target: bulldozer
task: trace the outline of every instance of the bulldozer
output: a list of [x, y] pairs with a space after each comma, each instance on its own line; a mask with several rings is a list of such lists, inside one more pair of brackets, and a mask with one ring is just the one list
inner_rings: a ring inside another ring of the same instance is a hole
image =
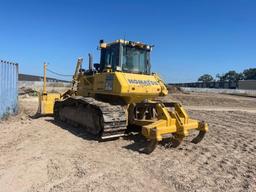
[[[94, 137], [100, 140], [107, 140], [120, 137], [127, 135], [129, 127], [136, 127], [144, 137], [146, 144], [142, 151], [148, 154], [153, 152], [159, 142], [164, 140], [170, 142], [171, 146], [176, 147], [182, 142], [183, 138], [189, 135], [190, 130], [198, 130], [198, 135], [191, 141], [198, 144], [203, 138], [208, 130], [208, 124], [203, 121], [191, 119], [186, 111], [179, 102], [163, 102], [160, 98], [168, 95], [168, 90], [160, 76], [151, 72], [151, 63], [150, 56], [153, 46], [139, 42], [129, 41], [120, 39], [110, 43], [100, 40], [98, 49], [100, 50], [100, 63], [93, 63], [93, 57], [89, 53], [89, 65], [87, 70], [82, 67], [83, 59], [79, 58], [77, 62], [75, 71], [72, 82], [72, 87], [64, 93], [51, 99], [48, 103], [52, 103], [51, 111], [56, 121], [64, 122], [73, 126], [79, 126]], [[41, 109], [45, 107], [42, 104]]]

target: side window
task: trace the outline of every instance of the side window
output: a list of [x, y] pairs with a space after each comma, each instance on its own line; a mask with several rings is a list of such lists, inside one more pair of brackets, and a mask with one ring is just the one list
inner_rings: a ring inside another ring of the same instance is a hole
[[105, 68], [106, 64], [106, 58], [105, 60], [106, 54], [106, 49], [101, 49], [101, 53], [100, 64], [100, 69], [101, 71]]
[[111, 66], [113, 71], [115, 70], [117, 65], [118, 65], [119, 61], [119, 46], [113, 45], [112, 46], [108, 48], [105, 50], [105, 54], [103, 58], [104, 58], [104, 66], [105, 68], [108, 64], [109, 65]]
[[149, 50], [146, 54], [146, 63], [147, 71], [146, 69], [147, 74], [150, 74], [151, 70], [151, 66], [150, 57], [150, 53]]

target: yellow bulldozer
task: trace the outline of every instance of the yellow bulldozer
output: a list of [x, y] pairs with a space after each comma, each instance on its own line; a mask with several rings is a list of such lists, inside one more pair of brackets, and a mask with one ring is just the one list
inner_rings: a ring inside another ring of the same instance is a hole
[[164, 83], [158, 75], [151, 72], [151, 66], [150, 55], [153, 46], [138, 42], [122, 40], [117, 40], [111, 43], [107, 43], [101, 40], [99, 44], [99, 48], [101, 52], [100, 58], [100, 62], [93, 64], [93, 58], [89, 53], [89, 66], [87, 70], [82, 67], [83, 59], [78, 59], [74, 75], [71, 89], [60, 95], [47, 95], [46, 91], [41, 97], [40, 106], [41, 112], [47, 111], [48, 114], [53, 114], [55, 120], [65, 122], [74, 126], [78, 126], [84, 128], [84, 130], [100, 140], [110, 139], [127, 135], [128, 127], [138, 127], [141, 133], [147, 140], [147, 145], [142, 151], [149, 154], [154, 150], [159, 141], [166, 140], [170, 142], [173, 147], [178, 146], [186, 135], [187, 137], [190, 130], [195, 129], [200, 133], [191, 141], [196, 144], [201, 141], [208, 130], [208, 126], [206, 122], [191, 119], [186, 111], [179, 103], [173, 102], [162, 102], [159, 98], [168, 94], [168, 91]]

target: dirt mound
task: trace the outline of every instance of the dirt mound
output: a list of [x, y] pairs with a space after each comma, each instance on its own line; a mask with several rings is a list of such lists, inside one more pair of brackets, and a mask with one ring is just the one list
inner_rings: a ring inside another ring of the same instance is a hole
[[184, 93], [180, 87], [170, 85], [166, 85], [167, 88], [170, 94], [171, 92], [171, 94], [174, 93]]
[[38, 92], [37, 91], [32, 89], [32, 88], [21, 87], [20, 89], [19, 87], [19, 95], [23, 95], [36, 96], [38, 95]]

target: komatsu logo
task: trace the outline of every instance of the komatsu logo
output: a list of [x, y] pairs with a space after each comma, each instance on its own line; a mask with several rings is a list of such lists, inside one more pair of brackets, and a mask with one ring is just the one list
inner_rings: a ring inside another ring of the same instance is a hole
[[129, 84], [133, 84], [142, 85], [148, 86], [159, 85], [158, 82], [150, 80], [138, 80], [128, 79]]

